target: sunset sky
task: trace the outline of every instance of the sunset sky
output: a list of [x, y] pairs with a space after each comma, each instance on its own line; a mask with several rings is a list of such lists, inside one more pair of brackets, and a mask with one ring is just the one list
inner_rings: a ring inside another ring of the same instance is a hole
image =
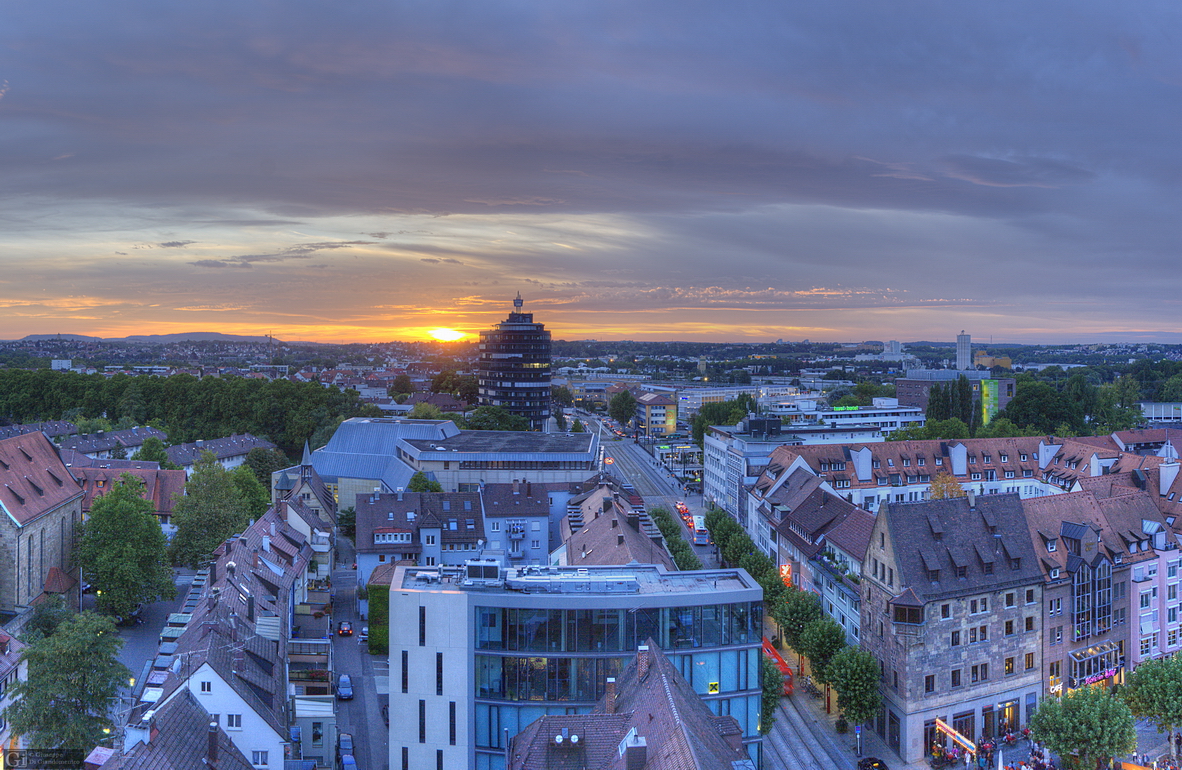
[[1182, 7], [1176, 2], [671, 2], [221, 1], [194, 2], [13, 0], [0, 7], [0, 339], [33, 333], [130, 334], [212, 331], [323, 341], [422, 340], [436, 326], [472, 333], [504, 318], [515, 292], [558, 339], [801, 340], [951, 340], [964, 328], [979, 342], [1182, 341], [1182, 56]]

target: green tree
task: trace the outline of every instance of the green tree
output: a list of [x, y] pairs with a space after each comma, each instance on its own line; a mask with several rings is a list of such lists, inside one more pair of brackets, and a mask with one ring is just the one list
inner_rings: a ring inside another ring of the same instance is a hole
[[573, 406], [574, 402], [573, 394], [568, 387], [559, 385], [551, 387], [551, 397], [553, 402], [562, 406], [569, 407]]
[[126, 447], [121, 444], [117, 444], [110, 450], [109, 455], [111, 459], [125, 460], [127, 457]]
[[390, 395], [399, 394], [407, 394], [415, 392], [415, 388], [409, 376], [406, 373], [397, 375], [388, 391]]
[[268, 449], [261, 447], [255, 447], [249, 451], [244, 461], [244, 465], [250, 469], [258, 480], [266, 489], [270, 489], [272, 481], [272, 474], [291, 465], [285, 454], [277, 449]]
[[842, 396], [835, 401], [830, 403], [834, 407], [857, 407], [862, 405], [860, 399], [856, 396], [852, 394], [847, 394]]
[[800, 637], [801, 648], [799, 652], [809, 660], [814, 677], [821, 683], [831, 683], [828, 673], [828, 667], [833, 657], [846, 646], [844, 629], [831, 618], [824, 616], [814, 620], [805, 626]]
[[932, 478], [930, 489], [930, 499], [935, 500], [963, 497], [967, 494], [956, 477], [946, 470], [942, 470]]
[[1182, 727], [1182, 658], [1176, 657], [1148, 660], [1139, 664], [1129, 677], [1128, 686], [1120, 693], [1135, 716], [1147, 719], [1168, 735], [1172, 756], [1177, 758], [1176, 745], [1173, 738], [1175, 732]]
[[118, 402], [118, 413], [121, 419], [126, 419], [134, 425], [143, 423], [146, 416], [146, 406], [144, 397], [138, 382], [134, 380], [127, 386]]
[[164, 443], [158, 438], [151, 436], [146, 438], [138, 451], [133, 455], [132, 459], [142, 461], [158, 463], [161, 469], [176, 470], [180, 467], [169, 460]]
[[776, 718], [776, 713], [783, 695], [783, 675], [776, 663], [769, 657], [762, 656], [761, 677], [761, 687], [762, 691], [759, 729], [760, 735], [765, 735], [771, 730]]
[[63, 596], [59, 594], [48, 594], [45, 601], [35, 604], [32, 614], [24, 627], [24, 634], [22, 641], [29, 643], [37, 639], [51, 636], [61, 624], [73, 617], [75, 613], [70, 607]]
[[573, 423], [571, 429], [571, 433], [582, 433], [586, 432], [586, 428], [579, 418], [576, 418]]
[[13, 701], [4, 711], [4, 717], [10, 724], [13, 733], [24, 737], [32, 748], [58, 748], [89, 752], [106, 737], [104, 730], [113, 728], [109, 715], [117, 702], [119, 689], [128, 683], [131, 673], [116, 657], [123, 644], [111, 619], [92, 612], [83, 612], [62, 623], [52, 635], [35, 640], [22, 652], [22, 659], [28, 666], [26, 679], [17, 681], [12, 686]]
[[511, 413], [499, 406], [481, 406], [473, 410], [466, 421], [467, 429], [474, 430], [521, 431], [527, 431], [531, 428], [528, 419], [522, 416]]
[[622, 426], [626, 426], [632, 421], [636, 414], [637, 410], [637, 403], [635, 398], [629, 391], [625, 390], [612, 397], [608, 405], [608, 413], [611, 418], [615, 420]]
[[812, 622], [821, 618], [823, 614], [819, 598], [815, 594], [792, 586], [784, 592], [778, 608], [773, 611], [773, 618], [780, 627], [785, 643], [799, 654], [803, 654], [802, 638], [805, 628]]
[[244, 464], [233, 469], [230, 474], [236, 492], [244, 504], [249, 518], [258, 518], [270, 508], [269, 484], [265, 487], [261, 484], [251, 468]]
[[567, 422], [565, 412], [563, 408], [559, 407], [553, 410], [553, 414], [555, 418], [556, 424], [559, 431], [566, 431]]
[[414, 405], [408, 415], [411, 419], [432, 420], [439, 420], [443, 419], [443, 413], [441, 409], [433, 404], [423, 401]]
[[1042, 701], [1029, 723], [1035, 740], [1042, 742], [1072, 770], [1093, 770], [1107, 765], [1113, 757], [1136, 751], [1137, 741], [1132, 711], [1122, 699], [1111, 696], [1106, 688], [1094, 687], [1083, 687], [1066, 692], [1061, 698], [1048, 698]]
[[407, 491], [414, 492], [443, 492], [441, 484], [437, 481], [429, 479], [424, 472], [418, 470], [411, 478], [408, 484]]
[[185, 495], [175, 504], [172, 520], [177, 529], [170, 547], [171, 563], [195, 568], [210, 555], [219, 544], [246, 526], [249, 518], [247, 504], [243, 501], [234, 484], [230, 473], [221, 466], [211, 452], [205, 451], [195, 464], [185, 488]]
[[349, 506], [338, 511], [337, 520], [337, 525], [342, 535], [351, 539], [355, 537], [356, 523], [356, 515], [354, 506]]
[[83, 578], [95, 588], [98, 611], [117, 617], [127, 617], [141, 604], [175, 597], [174, 574], [168, 563], [166, 541], [157, 517], [153, 513], [153, 504], [144, 498], [144, 481], [126, 472], [114, 483], [106, 494], [93, 501], [87, 522], [81, 525], [82, 533], [76, 553], [76, 562], [80, 564]]
[[867, 724], [877, 714], [881, 701], [879, 683], [881, 678], [879, 664], [869, 652], [859, 647], [848, 646], [833, 656], [826, 668], [829, 683], [838, 691], [837, 705], [848, 722], [855, 724]]
[[468, 403], [475, 403], [478, 397], [478, 385], [476, 377], [472, 375], [462, 375], [454, 370], [446, 370], [441, 372], [432, 379], [431, 390], [435, 393], [445, 393], [453, 395]]

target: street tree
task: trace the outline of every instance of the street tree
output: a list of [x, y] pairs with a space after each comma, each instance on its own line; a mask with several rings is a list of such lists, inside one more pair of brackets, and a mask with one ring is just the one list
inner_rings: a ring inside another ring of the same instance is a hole
[[879, 689], [880, 671], [878, 663], [868, 651], [858, 647], [847, 646], [831, 658], [826, 670], [829, 682], [838, 692], [837, 705], [848, 723], [859, 725], [867, 723], [877, 714], [881, 700]]
[[111, 619], [93, 612], [83, 612], [62, 623], [52, 635], [36, 639], [23, 651], [21, 660], [28, 666], [26, 679], [16, 681], [11, 687], [12, 699], [2, 715], [10, 724], [13, 734], [22, 736], [31, 748], [50, 749], [69, 749], [88, 752], [101, 742], [113, 725], [109, 715], [117, 702], [120, 688], [128, 683], [132, 673], [115, 657], [123, 644]]
[[180, 467], [170, 461], [163, 443], [159, 438], [151, 436], [146, 438], [140, 448], [133, 456], [133, 460], [152, 462], [158, 462], [160, 469], [175, 470]]
[[127, 617], [141, 604], [175, 597], [174, 575], [167, 558], [167, 544], [159, 522], [153, 512], [153, 504], [144, 498], [144, 481], [126, 472], [114, 483], [106, 494], [94, 500], [87, 521], [81, 525], [82, 533], [76, 553], [76, 562], [80, 564], [83, 578], [96, 589], [98, 611], [118, 617]]
[[570, 407], [574, 405], [574, 400], [572, 392], [567, 386], [558, 385], [551, 387], [551, 397], [553, 402], [562, 406]]
[[233, 485], [244, 504], [250, 518], [257, 518], [267, 511], [270, 506], [269, 484], [265, 487], [258, 479], [250, 468], [244, 464], [236, 467], [230, 473]]
[[411, 419], [432, 420], [438, 420], [443, 419], [443, 412], [439, 407], [433, 404], [423, 401], [414, 405], [408, 415]]
[[952, 474], [947, 471], [941, 471], [932, 478], [930, 489], [930, 499], [936, 500], [961, 497], [967, 496], [965, 492], [960, 483]]
[[766, 656], [762, 656], [761, 675], [761, 711], [759, 723], [759, 731], [761, 735], [767, 735], [775, 721], [777, 709], [783, 696], [783, 674], [773, 660]]
[[289, 467], [291, 463], [283, 452], [277, 449], [267, 449], [263, 447], [254, 447], [248, 453], [243, 464], [249, 467], [261, 484], [266, 488], [270, 489], [272, 474], [276, 471]]
[[832, 684], [827, 671], [834, 656], [846, 646], [844, 629], [831, 618], [826, 615], [810, 622], [802, 631], [800, 639], [801, 648], [799, 652], [809, 660], [814, 677], [821, 683]]
[[586, 432], [586, 428], [580, 419], [576, 418], [573, 423], [571, 429], [571, 433], [582, 433]]
[[177, 529], [170, 547], [172, 564], [195, 568], [212, 554], [213, 550], [228, 537], [244, 528], [249, 520], [248, 508], [235, 487], [231, 474], [222, 467], [211, 452], [205, 451], [197, 461], [185, 487], [185, 495], [175, 504], [172, 520]]
[[338, 511], [337, 520], [337, 525], [342, 535], [351, 540], [355, 535], [356, 525], [356, 515], [354, 506], [349, 506]]
[[437, 481], [431, 480], [421, 470], [413, 474], [408, 484], [407, 491], [414, 492], [443, 492], [441, 484]]
[[626, 426], [634, 419], [637, 409], [637, 403], [635, 398], [629, 391], [625, 390], [612, 397], [608, 405], [608, 413], [610, 417], [616, 421], [622, 426]]
[[415, 392], [415, 388], [410, 378], [407, 374], [400, 374], [395, 377], [388, 391], [389, 395], [400, 394], [407, 394]]
[[529, 420], [523, 416], [511, 413], [499, 406], [486, 406], [478, 407], [470, 413], [466, 421], [467, 430], [528, 431], [530, 427]]
[[1182, 658], [1175, 657], [1154, 659], [1141, 662], [1130, 676], [1127, 687], [1120, 693], [1135, 716], [1147, 719], [1157, 726], [1158, 730], [1170, 734], [1169, 744], [1172, 756], [1177, 759], [1177, 749], [1173, 734], [1182, 727]]
[[29, 619], [24, 626], [22, 640], [28, 644], [36, 639], [51, 636], [60, 625], [74, 616], [74, 612], [67, 603], [63, 595], [59, 594], [48, 594], [45, 601], [35, 605]]
[[1108, 765], [1113, 757], [1133, 752], [1138, 748], [1133, 713], [1122, 699], [1111, 696], [1106, 688], [1086, 686], [1069, 691], [1060, 698], [1048, 698], [1042, 701], [1030, 721], [1033, 738], [1043, 743], [1072, 770], [1094, 770]]
[[780, 627], [785, 643], [798, 653], [803, 654], [802, 641], [803, 632], [809, 623], [822, 617], [822, 610], [819, 598], [814, 594], [793, 586], [784, 592], [780, 604], [773, 612], [773, 618]]

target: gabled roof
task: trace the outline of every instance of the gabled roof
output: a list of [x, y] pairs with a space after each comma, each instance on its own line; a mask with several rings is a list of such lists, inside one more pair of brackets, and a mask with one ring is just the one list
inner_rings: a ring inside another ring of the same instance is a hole
[[212, 452], [217, 459], [221, 460], [244, 455], [254, 448], [275, 449], [275, 444], [247, 433], [222, 438], [207, 440], [199, 440], [195, 442], [168, 447], [166, 451], [170, 462], [180, 466], [192, 465], [197, 462], [203, 452], [207, 451]]
[[[101, 770], [191, 770], [207, 766], [204, 761], [208, 754], [210, 716], [191, 693], [185, 691], [156, 709], [148, 743], [138, 743], [127, 752], [115, 751], [99, 766]], [[253, 770], [252, 765], [233, 743], [220, 726], [217, 730], [217, 770]]]
[[0, 440], [0, 506], [17, 525], [24, 526], [82, 494], [83, 490], [61, 461], [54, 447], [43, 433], [37, 432]]
[[85, 493], [82, 506], [84, 513], [90, 511], [95, 500], [106, 494], [112, 486], [125, 473], [139, 478], [144, 484], [143, 498], [153, 504], [153, 512], [159, 516], [171, 516], [175, 501], [183, 495], [187, 476], [183, 470], [173, 470], [125, 468], [84, 467], [71, 469], [74, 475], [82, 485]]
[[[639, 530], [639, 516], [629, 516], [630, 510], [616, 501], [609, 512], [598, 511], [598, 515], [584, 521], [583, 526], [571, 535], [567, 542], [567, 563], [572, 566], [607, 565], [625, 565], [630, 563], [657, 564], [663, 565], [668, 571], [676, 571], [677, 567], [663, 546]], [[637, 523], [635, 529], [630, 522]]]

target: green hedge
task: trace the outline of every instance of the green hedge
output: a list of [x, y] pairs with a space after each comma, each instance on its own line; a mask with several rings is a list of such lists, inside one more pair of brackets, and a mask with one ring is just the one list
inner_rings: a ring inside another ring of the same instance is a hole
[[665, 539], [667, 549], [678, 569], [685, 571], [702, 569], [702, 564], [691, 547], [682, 537], [680, 525], [668, 510], [662, 507], [655, 507], [648, 512], [650, 516]]
[[367, 588], [368, 599], [369, 635], [368, 646], [370, 654], [381, 655], [389, 655], [389, 631], [388, 620], [389, 602], [388, 598], [389, 586], [373, 585]]

